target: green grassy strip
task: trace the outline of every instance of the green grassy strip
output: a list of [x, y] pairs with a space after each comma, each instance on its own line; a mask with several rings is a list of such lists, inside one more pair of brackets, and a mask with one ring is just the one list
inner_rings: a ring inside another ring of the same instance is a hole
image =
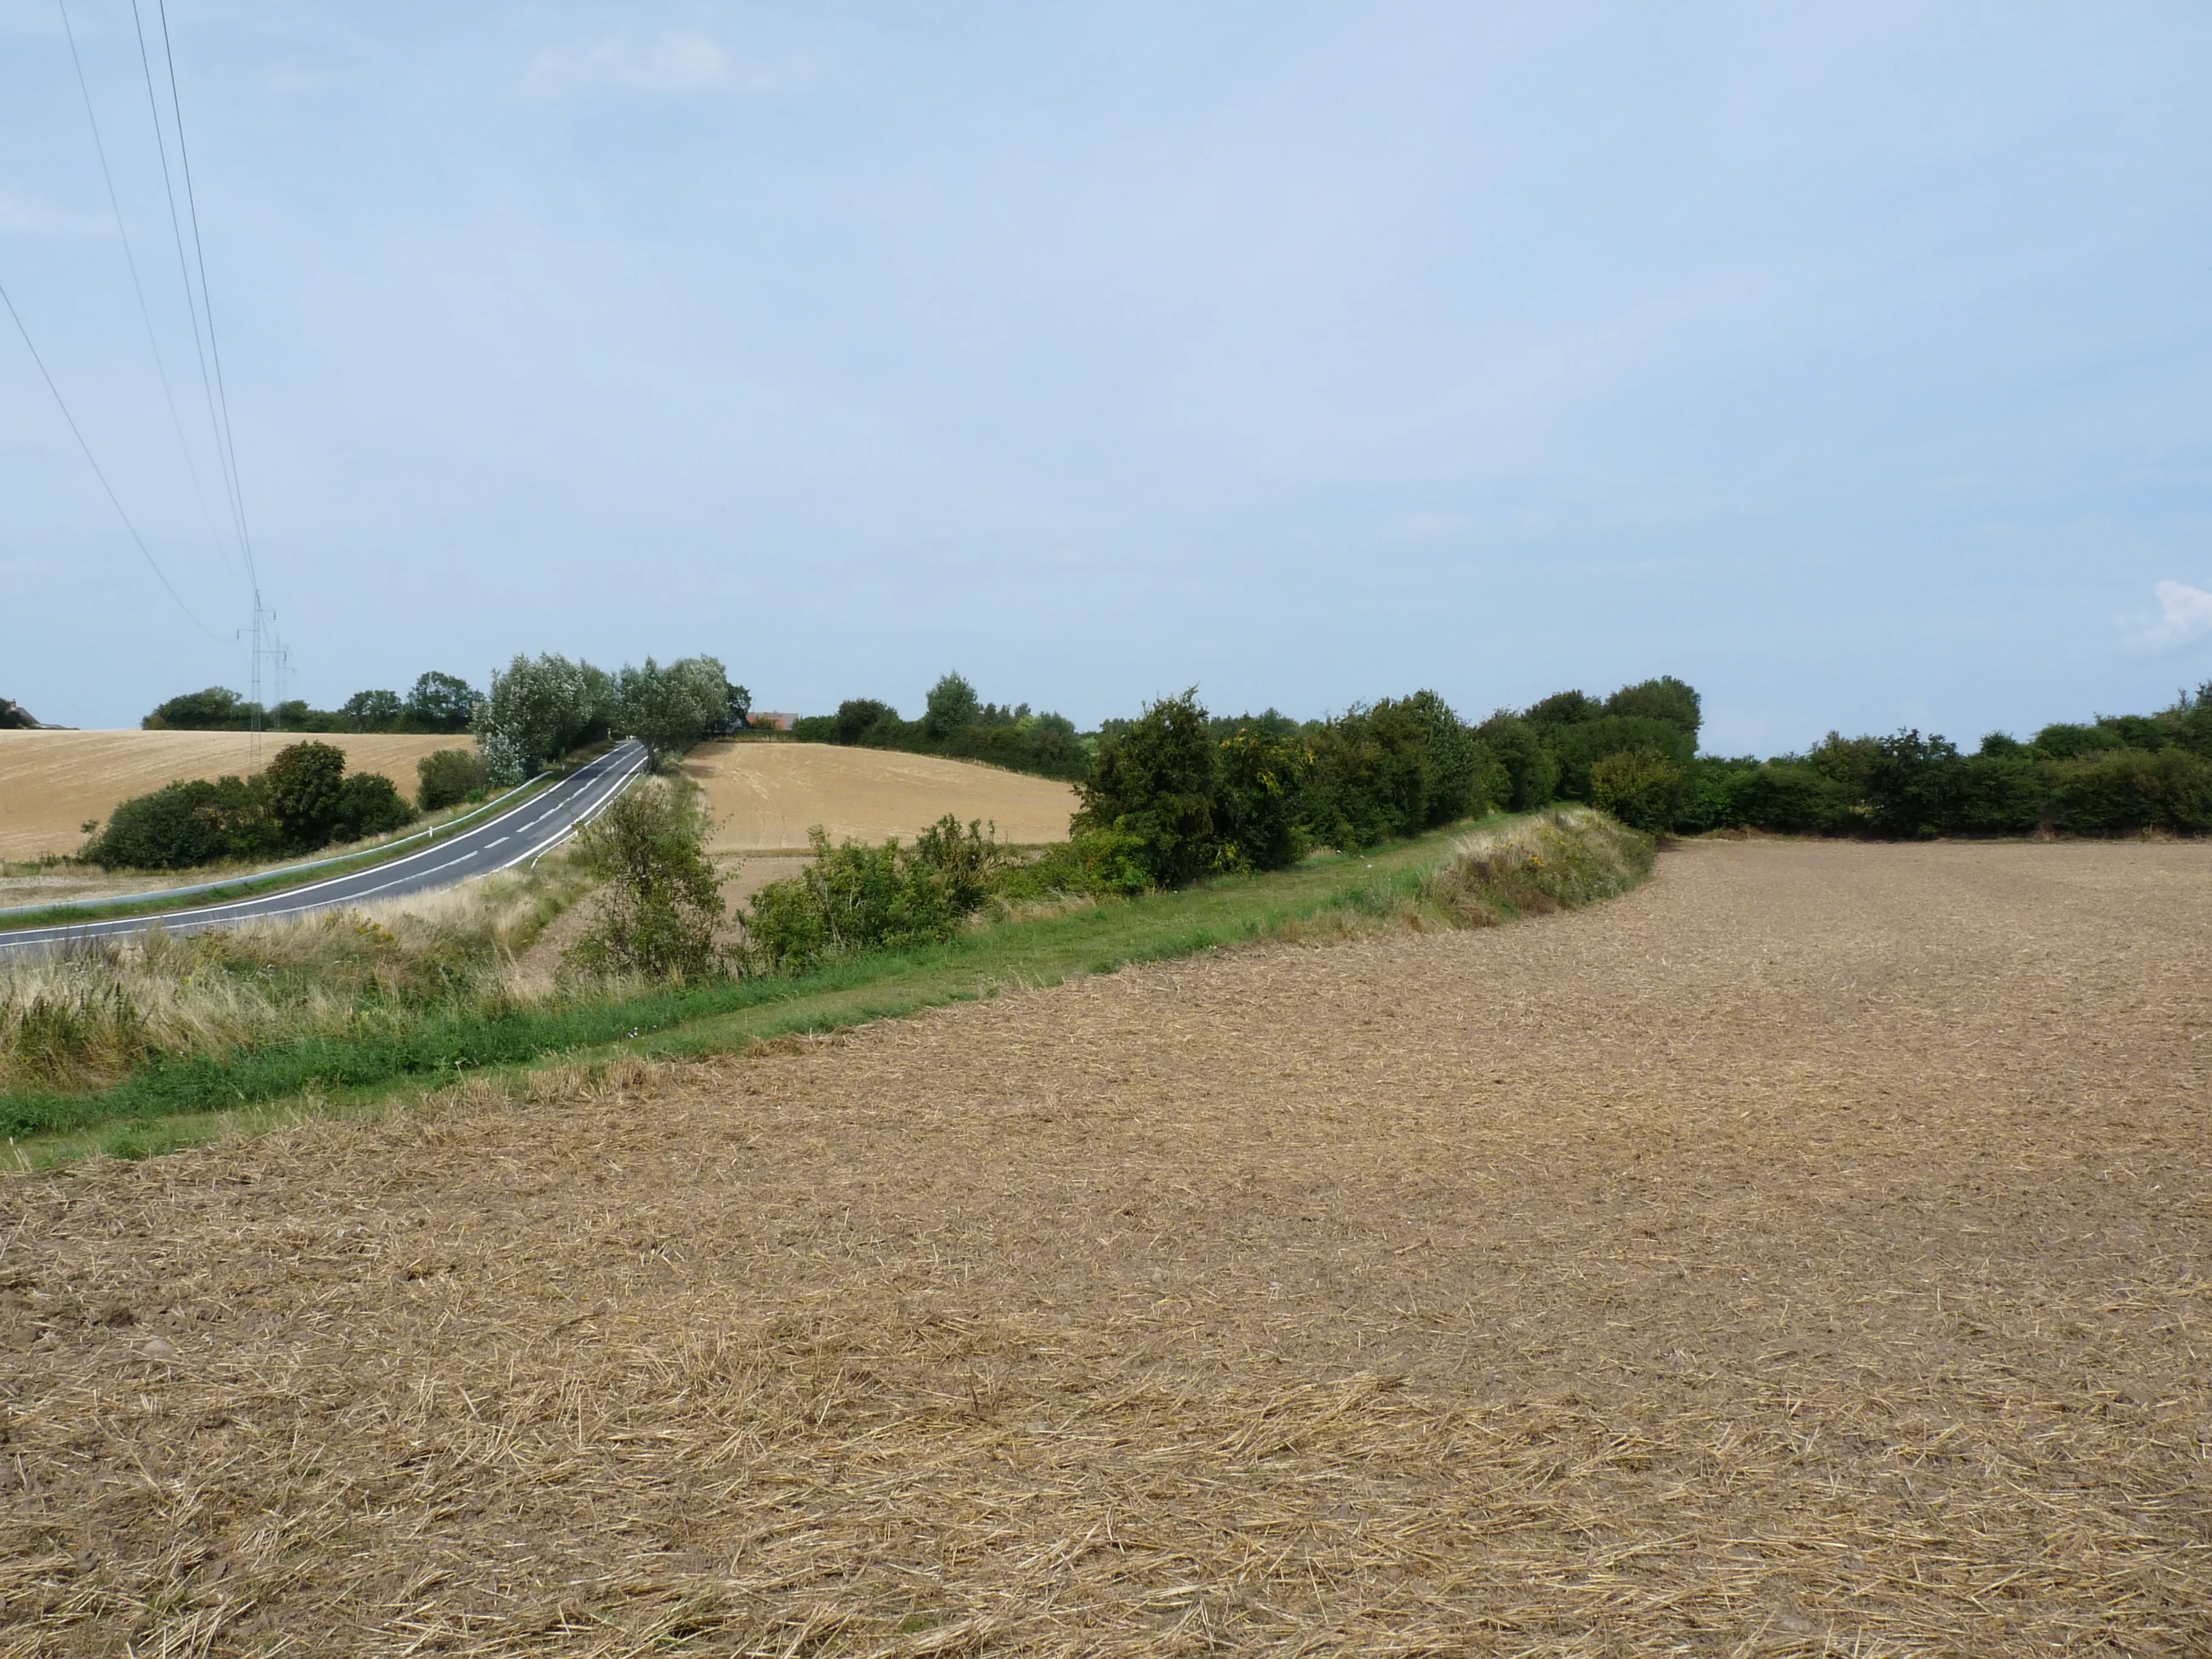
[[[436, 847], [435, 833], [415, 845], [419, 831], [404, 846], [395, 842], [319, 863], [311, 870], [240, 877], [236, 881], [184, 894], [119, 895], [112, 898], [66, 902], [0, 919], [0, 933], [82, 922], [116, 921], [216, 906], [351, 875], [386, 861]], [[549, 773], [538, 788], [513, 797], [501, 810], [508, 811], [527, 805], [557, 779]], [[482, 810], [481, 806], [432, 828], [439, 832], [462, 823]]]
[[993, 927], [943, 945], [848, 959], [800, 978], [741, 981], [609, 1003], [434, 1022], [404, 1036], [308, 1041], [216, 1058], [198, 1057], [160, 1062], [109, 1090], [88, 1093], [14, 1091], [0, 1095], [0, 1133], [15, 1139], [61, 1135], [100, 1125], [228, 1111], [315, 1091], [346, 1092], [606, 1049], [660, 1055], [702, 1053], [783, 1034], [827, 1030], [1020, 986], [1045, 985], [1139, 962], [1167, 959], [1255, 938], [1333, 909], [1388, 914], [1413, 896], [1425, 872], [1445, 854], [1449, 831], [1356, 858], [1320, 858], [1291, 872], [1231, 879]]

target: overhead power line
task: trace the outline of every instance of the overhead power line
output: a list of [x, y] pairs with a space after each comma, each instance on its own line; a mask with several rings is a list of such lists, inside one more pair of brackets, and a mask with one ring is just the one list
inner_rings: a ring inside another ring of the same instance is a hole
[[69, 408], [4, 286], [0, 284], [0, 304], [4, 304], [33, 361], [94, 472], [144, 559], [170, 597], [201, 631], [220, 643], [222, 637], [199, 619], [171, 584], [127, 513]]
[[166, 402], [201, 512], [210, 534], [220, 550], [222, 537], [216, 530], [166, 371], [166, 366], [128, 234], [67, 8], [66, 0], [57, 0], [111, 206]]
[[[208, 280], [188, 149], [185, 137], [171, 37], [166, 16], [166, 0], [157, 0], [179, 153], [192, 234], [194, 254], [199, 276], [200, 300], [207, 324], [208, 354], [214, 365], [215, 393], [221, 416], [221, 436], [239, 534], [258, 606], [259, 595], [250, 532], [231, 422]], [[134, 19], [137, 15], [137, 0], [133, 0]]]

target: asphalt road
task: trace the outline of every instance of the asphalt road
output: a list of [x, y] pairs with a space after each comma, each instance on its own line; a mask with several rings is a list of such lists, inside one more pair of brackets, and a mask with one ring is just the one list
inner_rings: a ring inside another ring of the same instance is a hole
[[629, 740], [530, 799], [449, 839], [434, 841], [422, 850], [343, 875], [252, 897], [147, 916], [113, 918], [0, 932], [0, 957], [26, 954], [83, 939], [116, 937], [144, 930], [157, 922], [170, 933], [196, 933], [258, 919], [297, 917], [435, 889], [523, 863], [556, 845], [613, 798], [646, 764], [643, 745]]

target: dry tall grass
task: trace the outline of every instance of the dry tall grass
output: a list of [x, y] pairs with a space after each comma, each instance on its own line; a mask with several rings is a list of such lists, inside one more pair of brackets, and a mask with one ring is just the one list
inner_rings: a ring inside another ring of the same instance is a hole
[[222, 1055], [248, 1047], [313, 1036], [369, 1036], [399, 1030], [432, 1008], [510, 1006], [544, 999], [550, 988], [526, 982], [515, 963], [538, 934], [584, 890], [587, 879], [567, 860], [552, 860], [534, 873], [513, 872], [445, 890], [303, 920], [257, 921], [218, 932], [176, 936], [157, 928], [125, 940], [92, 940], [59, 953], [0, 963], [0, 1088], [82, 1088], [112, 1084], [155, 1055]]

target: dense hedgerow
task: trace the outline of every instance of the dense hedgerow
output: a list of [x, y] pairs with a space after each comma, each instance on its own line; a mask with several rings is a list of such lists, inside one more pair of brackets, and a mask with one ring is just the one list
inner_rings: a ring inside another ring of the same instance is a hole
[[848, 699], [833, 714], [803, 718], [793, 724], [793, 735], [799, 740], [929, 754], [994, 764], [1015, 770], [1073, 781], [1087, 775], [1097, 739], [1079, 735], [1073, 721], [1055, 713], [1034, 713], [1027, 703], [1008, 706], [983, 702], [967, 678], [956, 672], [945, 675], [929, 692], [922, 717], [909, 722], [891, 705], [872, 698]]
[[2212, 833], [2212, 683], [2153, 715], [2102, 716], [2090, 722], [2047, 725], [2029, 742], [1993, 732], [1970, 755], [1941, 736], [1908, 730], [1881, 738], [1831, 735], [1807, 753], [1770, 759], [1698, 757], [1689, 766], [1674, 828], [1686, 833], [1741, 826], [1783, 832], [1915, 839], [1941, 836], [2197, 834]]

